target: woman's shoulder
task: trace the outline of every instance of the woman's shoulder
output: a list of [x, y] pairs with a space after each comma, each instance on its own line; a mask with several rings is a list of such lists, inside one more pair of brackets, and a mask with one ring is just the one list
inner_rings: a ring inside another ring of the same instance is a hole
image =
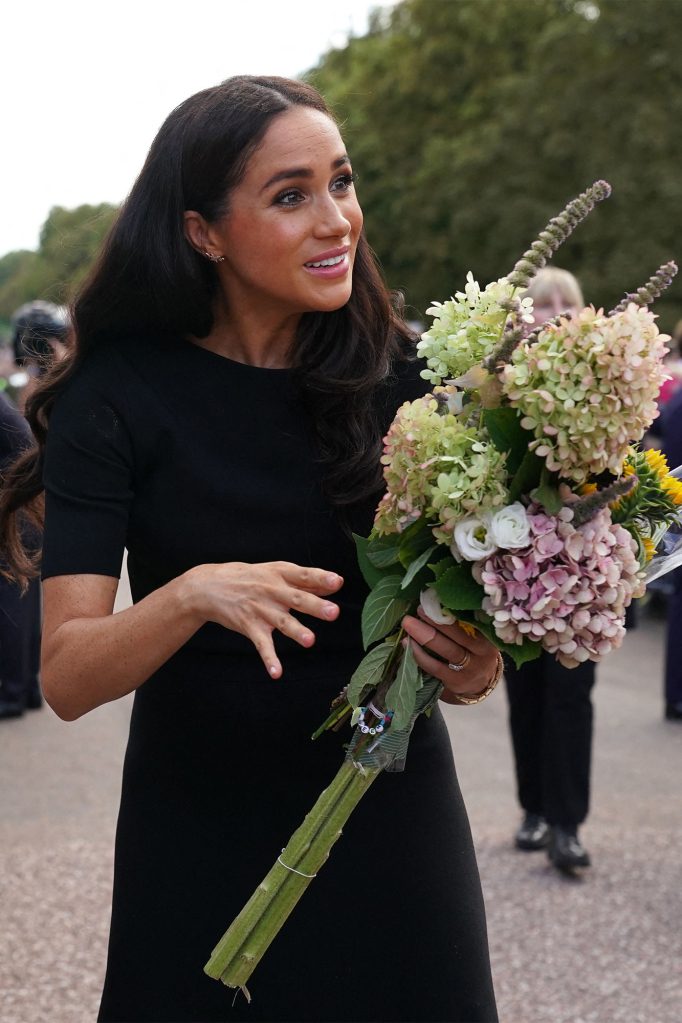
[[143, 338], [130, 335], [111, 342], [104, 342], [81, 354], [67, 379], [63, 380], [50, 411], [48, 437], [49, 445], [53, 448], [60, 441], [78, 445], [96, 442], [128, 449], [143, 442], [150, 429], [149, 420], [145, 413], [149, 406], [150, 396], [144, 366], [155, 359], [149, 348], [155, 346]]
[[55, 408], [78, 405], [98, 400], [122, 409], [130, 403], [132, 396], [154, 366], [158, 364], [160, 339], [153, 336], [140, 336], [132, 333], [113, 340], [102, 342], [83, 352], [78, 359], [69, 378], [64, 384], [55, 402]]

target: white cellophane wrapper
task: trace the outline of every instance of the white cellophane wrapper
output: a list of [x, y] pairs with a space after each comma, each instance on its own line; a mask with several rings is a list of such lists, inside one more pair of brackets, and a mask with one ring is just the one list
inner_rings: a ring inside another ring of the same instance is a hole
[[[673, 523], [661, 527], [660, 531], [652, 537], [655, 544], [657, 552], [646, 567], [644, 574], [644, 579], [646, 586], [682, 565], [682, 506], [676, 519]], [[677, 479], [682, 481], [682, 464], [669, 473]]]

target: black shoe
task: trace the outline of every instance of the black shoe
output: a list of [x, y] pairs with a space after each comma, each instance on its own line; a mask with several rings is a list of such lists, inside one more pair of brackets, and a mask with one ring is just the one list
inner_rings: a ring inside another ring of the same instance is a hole
[[589, 867], [591, 863], [589, 855], [581, 843], [575, 830], [565, 829], [555, 825], [552, 829], [552, 835], [548, 850], [548, 855], [551, 862], [558, 869], [566, 872], [570, 872], [577, 868]]
[[665, 720], [682, 720], [682, 703], [678, 702], [679, 703], [667, 703], [665, 711]]
[[549, 845], [551, 830], [546, 820], [540, 814], [526, 813], [514, 839], [516, 847], [525, 851], [539, 850]]
[[6, 700], [0, 700], [0, 719], [18, 718], [24, 714], [24, 706], [21, 702]]

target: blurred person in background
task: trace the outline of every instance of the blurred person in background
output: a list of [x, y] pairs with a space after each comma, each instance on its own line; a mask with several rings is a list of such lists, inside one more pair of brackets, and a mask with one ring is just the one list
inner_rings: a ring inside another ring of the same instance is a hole
[[[505, 673], [518, 796], [524, 815], [515, 837], [515, 846], [525, 851], [547, 849], [550, 860], [559, 870], [568, 872], [590, 865], [590, 858], [578, 836], [578, 829], [588, 814], [593, 717], [591, 691], [595, 681], [595, 665], [590, 660], [573, 669], [566, 668], [544, 651], [539, 658], [517, 669], [509, 659], [505, 659]], [[577, 279], [566, 270], [549, 267], [539, 271], [526, 294], [534, 300], [534, 326], [563, 313], [578, 313], [585, 305]]]
[[[5, 394], [0, 393], [0, 473], [15, 460], [23, 450], [33, 444], [32, 432], [22, 414], [25, 402], [48, 367], [65, 354], [68, 334], [68, 318], [63, 309], [47, 301], [35, 300], [19, 307], [12, 316], [12, 348], [17, 371], [8, 377], [9, 393], [16, 399], [20, 412]], [[38, 709], [42, 704], [39, 677], [41, 625], [40, 586], [38, 580], [31, 580], [24, 591], [15, 582], [0, 574], [0, 719], [20, 717], [26, 709]], [[40, 547], [40, 538], [28, 522], [23, 522], [24, 541], [31, 547]], [[6, 567], [0, 562], [0, 573]]]
[[[0, 561], [0, 719], [18, 718], [28, 709], [38, 709], [42, 703], [39, 681], [40, 637], [40, 589], [38, 580], [32, 580], [24, 593], [16, 582], [7, 578], [3, 573], [6, 566]], [[26, 421], [4, 394], [0, 393], [0, 473], [16, 459], [21, 452], [32, 444], [32, 434]], [[25, 526], [25, 535], [28, 542], [30, 527]]]
[[[664, 682], [664, 717], [668, 720], [682, 721], [682, 632], [679, 627], [682, 620], [682, 567], [675, 569], [666, 579], [667, 631]], [[656, 436], [672, 469], [682, 465], [682, 389], [678, 388], [662, 405], [660, 418], [656, 422]], [[682, 322], [676, 328], [673, 337], [682, 338]], [[671, 350], [676, 350], [673, 342]]]
[[[669, 355], [666, 359], [666, 370], [670, 375], [670, 379], [664, 382], [661, 388], [659, 396], [659, 407], [662, 411], [666, 406], [682, 389], [682, 320], [678, 320], [672, 333]], [[660, 420], [655, 423], [652, 432], [657, 436], [660, 432]], [[673, 466], [680, 463], [672, 463]]]
[[22, 381], [19, 399], [19, 407], [22, 412], [26, 402], [35, 389], [39, 380], [53, 362], [61, 360], [66, 355], [69, 332], [68, 316], [65, 309], [50, 302], [38, 299], [25, 304], [18, 308], [12, 316], [12, 344], [16, 365], [25, 375]]

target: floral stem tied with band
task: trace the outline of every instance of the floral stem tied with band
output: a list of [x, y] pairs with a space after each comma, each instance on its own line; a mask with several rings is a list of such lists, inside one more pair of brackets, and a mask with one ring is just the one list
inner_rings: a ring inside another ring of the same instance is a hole
[[[648, 306], [670, 283], [678, 268], [670, 261], [608, 313], [592, 307], [551, 319], [532, 331], [532, 300], [523, 295], [533, 277], [590, 211], [610, 194], [610, 185], [599, 180], [554, 217], [508, 275], [482, 289], [469, 273], [463, 291], [428, 310], [434, 321], [417, 346], [432, 392], [400, 407], [385, 439], [382, 460], [386, 488], [369, 538], [355, 537], [360, 567], [370, 591], [362, 612], [362, 636], [367, 653], [313, 738], [349, 723], [355, 727], [343, 765], [213, 951], [205, 973], [245, 992], [250, 976], [339, 837], [345, 821], [381, 771], [403, 770], [414, 721], [433, 707], [443, 687], [421, 671], [400, 629], [401, 619], [421, 606], [431, 620], [480, 632], [519, 666], [547, 651], [566, 667], [599, 660], [623, 641], [626, 608], [644, 589], [647, 580], [682, 561], [682, 471], [670, 471], [662, 453], [637, 447], [656, 416], [668, 338], [659, 332]], [[503, 668], [500, 655], [495, 673], [481, 693], [457, 702], [477, 703], [493, 690]]]

